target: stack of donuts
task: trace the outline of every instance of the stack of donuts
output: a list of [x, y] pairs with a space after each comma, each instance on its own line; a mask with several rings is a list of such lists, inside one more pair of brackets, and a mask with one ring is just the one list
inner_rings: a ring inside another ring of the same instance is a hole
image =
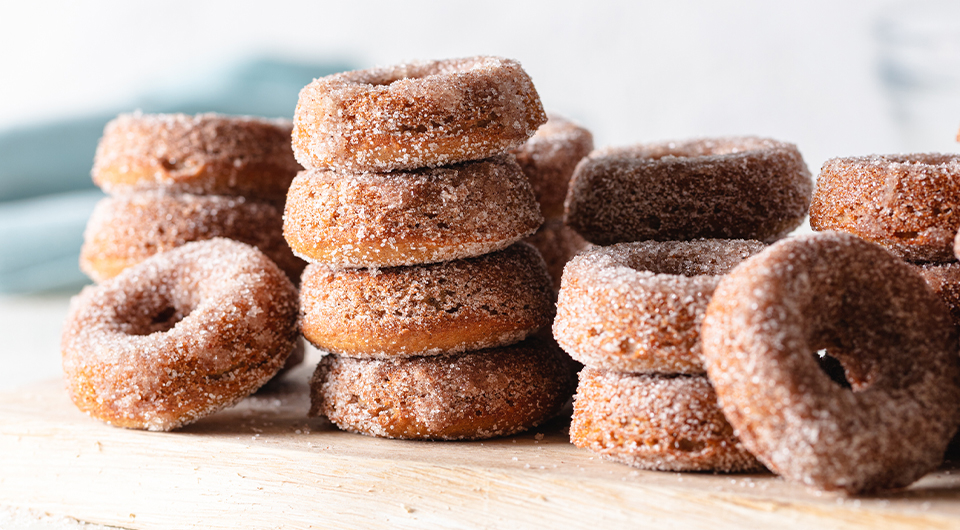
[[539, 251], [520, 240], [538, 229], [543, 220], [531, 187], [510, 151], [526, 141], [546, 119], [532, 82], [517, 62], [492, 56], [460, 59], [415, 63], [343, 73], [316, 80], [302, 90], [294, 117], [293, 146], [296, 158], [306, 169], [297, 175], [289, 189], [284, 217], [284, 236], [295, 253], [310, 262], [302, 276], [300, 297], [302, 334], [326, 354], [311, 379], [311, 414], [325, 416], [342, 429], [376, 436], [417, 439], [477, 439], [519, 432], [551, 418], [568, 398], [573, 384], [564, 354], [550, 344], [528, 337], [552, 318], [552, 284]]
[[610, 246], [590, 248], [570, 261], [564, 270], [553, 331], [560, 346], [585, 366], [580, 375], [570, 433], [573, 443], [609, 458], [645, 469], [728, 472], [758, 469], [762, 465], [743, 447], [720, 409], [702, 360], [700, 327], [712, 295], [722, 276], [747, 258], [764, 250], [764, 243], [778, 239], [799, 225], [805, 217], [812, 186], [810, 175], [795, 145], [750, 136], [651, 144], [594, 151], [576, 167], [566, 202], [566, 223], [591, 243]]

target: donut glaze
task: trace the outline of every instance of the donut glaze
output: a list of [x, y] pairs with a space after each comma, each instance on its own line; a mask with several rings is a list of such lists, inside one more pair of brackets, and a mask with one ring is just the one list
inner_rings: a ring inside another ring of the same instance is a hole
[[96, 418], [116, 426], [152, 430], [172, 430], [232, 404], [255, 391], [280, 370], [297, 341], [297, 292], [291, 282], [265, 255], [253, 247], [231, 240], [219, 238], [188, 244], [150, 258], [100, 285], [86, 287], [72, 301], [62, 337], [63, 366], [68, 393], [78, 408]]
[[644, 469], [667, 471], [699, 471], [732, 472], [760, 471], [764, 468], [739, 442], [717, 403], [716, 396], [706, 377], [652, 374], [629, 374], [585, 368], [581, 371], [570, 429], [571, 442], [578, 447], [588, 449], [609, 459]]
[[296, 283], [306, 263], [292, 254], [282, 235], [282, 208], [272, 203], [255, 201], [240, 197], [142, 192], [128, 195], [104, 198], [96, 206], [87, 224], [80, 256], [80, 269], [95, 281], [101, 282], [117, 275], [123, 270], [144, 260], [153, 255], [182, 245], [188, 242], [224, 237], [240, 241], [257, 247], [275, 262]]
[[310, 170], [300, 173], [290, 187], [284, 217], [284, 236], [295, 253], [306, 260], [339, 268], [362, 267], [385, 267], [429, 263], [476, 256], [502, 249], [534, 232], [543, 221], [529, 184], [511, 154], [488, 159], [438, 168], [386, 173], [338, 174], [330, 171]]
[[327, 168], [345, 172], [384, 171], [432, 167], [485, 158], [504, 152], [525, 142], [546, 119], [539, 97], [529, 77], [517, 61], [496, 57], [479, 56], [466, 58], [411, 63], [342, 73], [317, 79], [302, 89], [294, 116], [293, 147], [297, 160], [307, 168]]
[[[702, 329], [704, 363], [726, 416], [743, 443], [763, 463], [786, 478], [822, 489], [857, 493], [907, 486], [940, 464], [947, 444], [960, 422], [960, 365], [957, 354], [957, 338], [948, 312], [913, 268], [878, 246], [844, 233], [829, 232], [790, 238], [745, 261], [721, 280], [709, 305]], [[818, 366], [817, 351], [822, 349], [842, 365], [849, 388], [837, 383]]]
[[722, 275], [748, 257], [763, 250], [764, 244], [754, 241], [724, 240], [696, 240], [679, 242], [645, 241], [593, 248], [577, 256], [565, 267], [554, 324], [554, 335], [561, 347], [575, 359], [592, 368], [635, 373], [704, 374], [701, 356], [700, 325], [713, 292]]
[[282, 200], [291, 181], [301, 168], [294, 158], [290, 143], [292, 125], [289, 121], [208, 114], [189, 115], [179, 114], [135, 114], [122, 114], [107, 124], [96, 151], [92, 173], [94, 183], [110, 194], [121, 194], [135, 191], [160, 190], [182, 193], [245, 196], [261, 200]]
[[813, 186], [809, 172], [800, 154], [794, 145], [770, 139], [751, 137], [729, 137], [648, 144], [597, 150], [579, 163], [572, 178], [566, 202], [565, 222], [588, 241], [601, 245], [649, 239], [663, 241], [703, 238], [750, 239], [768, 242], [778, 239], [800, 225], [806, 215]]
[[960, 155], [932, 153], [841, 158], [828, 160], [822, 168], [810, 208], [810, 225], [815, 230], [837, 230], [847, 232], [882, 246], [908, 261], [948, 262], [954, 260], [953, 241], [960, 224]]
[[433, 440], [482, 439], [513, 434], [536, 426], [557, 414], [570, 396], [575, 385], [565, 355], [558, 349], [535, 339], [529, 339], [516, 345], [451, 355], [384, 359], [361, 359], [329, 355], [321, 360], [311, 381], [311, 415], [324, 415], [342, 429], [380, 437]]
[[445, 354], [510, 344], [519, 341], [549, 323], [553, 315], [551, 283], [544, 262], [534, 247], [521, 242], [501, 251], [473, 258], [428, 265], [387, 268], [376, 270], [360, 269], [332, 270], [322, 265], [309, 265], [305, 271], [301, 288], [301, 329], [305, 337], [318, 348], [327, 352], [356, 357], [386, 357]]

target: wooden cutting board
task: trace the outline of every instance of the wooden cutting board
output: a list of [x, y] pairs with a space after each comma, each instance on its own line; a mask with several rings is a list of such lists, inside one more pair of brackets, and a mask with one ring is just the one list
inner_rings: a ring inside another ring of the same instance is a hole
[[854, 498], [808, 490], [770, 475], [725, 475], [647, 472], [603, 460], [568, 443], [564, 417], [523, 435], [489, 441], [464, 443], [385, 440], [341, 432], [322, 419], [306, 419], [308, 366], [292, 374], [284, 384], [175, 433], [153, 433], [112, 428], [75, 410], [57, 380], [0, 396], [0, 503], [126, 528], [252, 528], [627, 528], [960, 528], [960, 470], [949, 467], [928, 476], [907, 490], [878, 497]]

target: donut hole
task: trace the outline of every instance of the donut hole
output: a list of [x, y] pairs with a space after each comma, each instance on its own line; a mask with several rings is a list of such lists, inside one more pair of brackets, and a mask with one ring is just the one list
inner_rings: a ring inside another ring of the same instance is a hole
[[197, 301], [190, 296], [181, 296], [185, 293], [179, 293], [154, 285], [152, 291], [139, 293], [127, 297], [124, 303], [117, 306], [118, 323], [125, 334], [135, 336], [145, 336], [157, 333], [168, 332], [196, 309]]
[[845, 369], [838, 359], [830, 355], [826, 349], [822, 349], [816, 352], [816, 357], [821, 370], [835, 383], [842, 388], [848, 389], [852, 389], [852, 385], [847, 379]]

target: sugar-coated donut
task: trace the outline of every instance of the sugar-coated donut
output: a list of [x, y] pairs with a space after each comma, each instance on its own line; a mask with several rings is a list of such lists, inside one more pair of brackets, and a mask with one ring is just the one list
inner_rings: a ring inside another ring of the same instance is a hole
[[950, 312], [955, 324], [960, 328], [960, 263], [953, 262], [940, 264], [930, 263], [914, 265], [915, 270], [924, 278], [930, 287], [946, 305]]
[[290, 143], [291, 123], [287, 120], [205, 114], [192, 115], [176, 114], [135, 114], [122, 114], [108, 124], [97, 148], [92, 173], [94, 182], [108, 193], [117, 194], [156, 189], [184, 193], [245, 196], [259, 200], [282, 200], [291, 181], [301, 168], [294, 158]]
[[156, 430], [172, 430], [235, 403], [256, 390], [280, 370], [297, 341], [297, 295], [295, 287], [281, 270], [258, 249], [232, 240], [220, 238], [190, 243], [153, 257], [96, 286], [85, 287], [72, 301], [62, 338], [63, 365], [67, 390], [74, 403], [83, 411], [100, 420], [122, 427]]
[[565, 221], [588, 241], [601, 245], [650, 239], [663, 241], [702, 238], [752, 239], [768, 242], [778, 239], [800, 225], [806, 215], [813, 186], [809, 172], [797, 148], [792, 144], [757, 137], [728, 137], [648, 144], [597, 150], [579, 163], [570, 184], [566, 205]]
[[320, 362], [311, 381], [311, 415], [324, 415], [342, 429], [380, 437], [433, 440], [480, 439], [513, 434], [536, 426], [557, 414], [572, 393], [575, 385], [565, 355], [558, 349], [535, 339], [529, 339], [516, 345], [451, 355], [384, 359], [362, 359], [329, 355]]
[[381, 171], [432, 167], [485, 158], [507, 151], [528, 139], [547, 118], [531, 79], [516, 61], [497, 57], [479, 56], [467, 58], [412, 63], [341, 73], [318, 79], [302, 89], [294, 115], [293, 148], [300, 163], [309, 168], [329, 168], [348, 172]]
[[131, 194], [104, 198], [96, 206], [87, 224], [80, 256], [80, 267], [89, 277], [98, 282], [114, 277], [123, 270], [153, 255], [182, 245], [188, 242], [224, 237], [240, 241], [257, 247], [275, 262], [296, 283], [306, 263], [292, 254], [282, 235], [282, 208], [270, 202], [259, 202], [240, 197], [142, 192]]
[[578, 162], [593, 150], [593, 141], [592, 134], [581, 126], [556, 114], [548, 113], [548, 119], [528, 141], [511, 151], [516, 157], [524, 173], [529, 179], [535, 195], [540, 205], [542, 214], [546, 218], [562, 217], [569, 181]]
[[310, 264], [304, 273], [300, 292], [302, 333], [315, 347], [328, 352], [356, 357], [388, 357], [444, 354], [505, 345], [517, 342], [549, 323], [553, 314], [551, 282], [544, 263], [536, 249], [521, 241], [504, 250], [478, 257], [427, 265], [386, 268], [377, 270], [361, 269], [333, 270], [321, 265]]
[[730, 240], [696, 240], [677, 242], [645, 241], [593, 248], [577, 256], [565, 267], [554, 324], [554, 335], [561, 347], [575, 359], [592, 368], [635, 373], [703, 374], [704, 370], [701, 358], [700, 326], [712, 294], [722, 275], [748, 257], [762, 250], [765, 245], [756, 241]]
[[304, 171], [297, 176], [289, 190], [284, 217], [284, 236], [295, 254], [309, 261], [339, 267], [385, 267], [436, 262], [480, 255], [504, 248], [535, 231], [543, 221], [529, 183], [510, 154], [483, 160], [437, 168], [388, 173], [366, 173], [347, 175], [318, 170]]
[[612, 460], [645, 469], [667, 471], [693, 471], [742, 472], [763, 470], [762, 465], [741, 445], [717, 404], [716, 395], [705, 376], [647, 374], [629, 374], [585, 368], [580, 373], [570, 430], [571, 442], [578, 447], [590, 450]]
[[[702, 328], [704, 362], [725, 414], [745, 446], [767, 466], [784, 477], [823, 489], [856, 493], [907, 486], [940, 464], [948, 442], [960, 423], [960, 360], [957, 353], [957, 339], [949, 313], [913, 268], [880, 247], [845, 233], [828, 232], [787, 239], [746, 260], [721, 280], [708, 307]], [[837, 384], [819, 365], [816, 352], [823, 350], [842, 365], [848, 385]]]
[[810, 208], [810, 225], [815, 230], [837, 230], [847, 232], [880, 245], [909, 261], [947, 262], [955, 259], [952, 245], [960, 223], [960, 154], [910, 154], [829, 159], [822, 168]]
[[565, 225], [561, 219], [547, 219], [542, 226], [535, 233], [524, 240], [538, 249], [546, 262], [547, 269], [553, 281], [554, 290], [559, 290], [564, 266], [576, 255], [587, 248], [593, 246], [588, 243], [574, 231]]

